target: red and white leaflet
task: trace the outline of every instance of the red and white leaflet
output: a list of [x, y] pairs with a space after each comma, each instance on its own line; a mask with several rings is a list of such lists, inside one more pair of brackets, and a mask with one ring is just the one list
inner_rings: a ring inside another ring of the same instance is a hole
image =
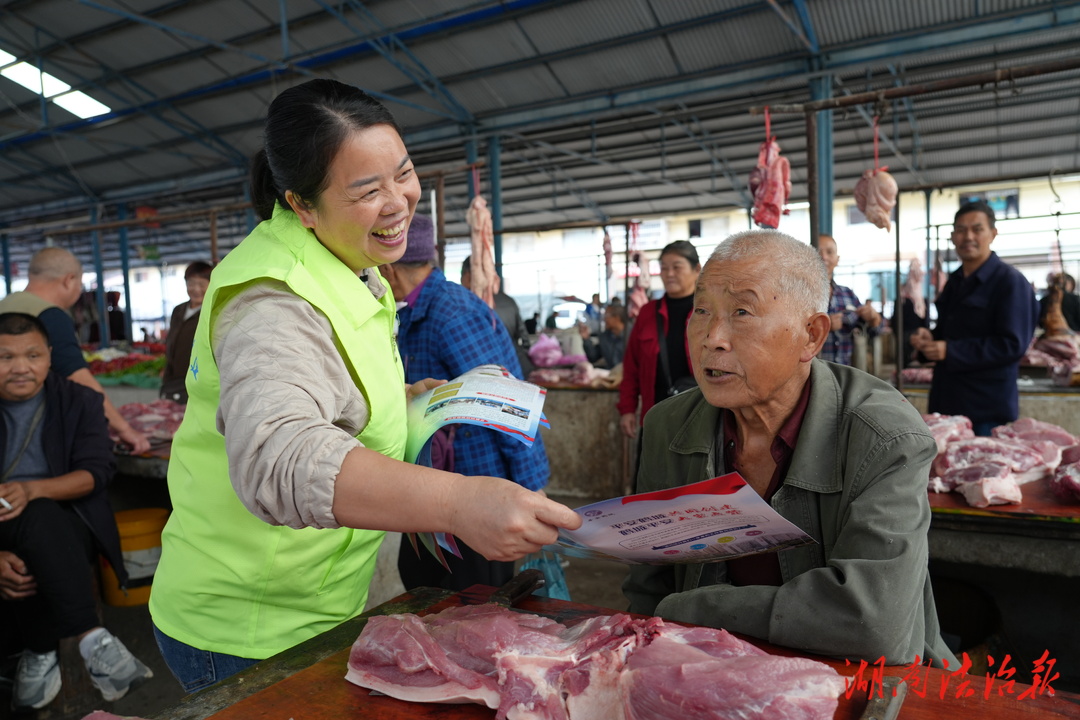
[[628, 564], [668, 564], [716, 562], [815, 543], [811, 537], [779, 514], [752, 489], [737, 472], [686, 486], [610, 499], [575, 509], [584, 521], [577, 531], [562, 530], [557, 544], [544, 548], [571, 556], [612, 560]]

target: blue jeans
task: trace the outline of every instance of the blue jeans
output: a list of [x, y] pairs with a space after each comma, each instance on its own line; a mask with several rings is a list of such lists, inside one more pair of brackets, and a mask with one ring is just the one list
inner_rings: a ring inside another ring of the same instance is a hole
[[170, 637], [161, 632], [155, 625], [153, 629], [156, 641], [163, 658], [173, 674], [187, 692], [192, 693], [208, 687], [257, 663], [259, 660], [200, 650]]

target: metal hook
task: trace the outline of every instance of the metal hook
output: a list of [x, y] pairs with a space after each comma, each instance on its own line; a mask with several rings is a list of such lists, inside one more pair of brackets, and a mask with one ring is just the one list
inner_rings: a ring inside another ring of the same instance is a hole
[[1054, 195], [1056, 203], [1062, 203], [1062, 199], [1055, 189], [1053, 182], [1053, 176], [1057, 169], [1058, 168], [1054, 167], [1049, 171], [1048, 178], [1049, 186], [1053, 195]]
[[[1060, 216], [1061, 209], [1063, 206], [1063, 202], [1060, 196], [1054, 187], [1053, 176], [1058, 169], [1055, 167], [1050, 170], [1048, 177], [1048, 181], [1050, 189], [1055, 199], [1050, 204], [1050, 212]], [[1060, 230], [1060, 217], [1058, 217], [1058, 224]]]

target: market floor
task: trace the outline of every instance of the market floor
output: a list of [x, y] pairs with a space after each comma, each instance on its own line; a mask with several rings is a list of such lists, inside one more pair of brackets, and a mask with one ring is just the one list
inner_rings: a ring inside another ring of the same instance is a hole
[[[154, 641], [149, 613], [146, 605], [119, 607], [103, 605], [104, 625], [120, 638], [130, 650], [153, 670], [154, 677], [119, 701], [107, 703], [94, 693], [87, 699], [86, 707], [70, 717], [75, 720], [96, 709], [107, 710], [119, 715], [151, 718], [176, 704], [185, 695], [163, 662]], [[621, 583], [627, 567], [613, 562], [570, 559], [566, 571], [568, 588], [574, 601], [618, 611], [626, 609], [621, 590]], [[10, 683], [0, 680], [0, 720], [15, 717], [33, 718], [33, 714], [20, 716], [12, 715], [10, 708]], [[37, 714], [41, 718], [60, 718], [65, 716], [47, 710]], [[554, 498], [573, 506], [580, 505], [581, 501], [562, 498]], [[8, 673], [12, 663], [10, 657], [3, 665], [4, 675]]]

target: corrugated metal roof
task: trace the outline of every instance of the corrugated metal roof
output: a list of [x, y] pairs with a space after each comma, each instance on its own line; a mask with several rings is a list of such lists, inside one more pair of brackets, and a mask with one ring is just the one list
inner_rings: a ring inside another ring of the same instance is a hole
[[[501, 136], [505, 228], [530, 228], [743, 204], [747, 177], [764, 136], [764, 117], [749, 114], [750, 106], [806, 102], [817, 73], [834, 75], [833, 95], [925, 82], [1080, 55], [1080, 3], [1049, 0], [806, 0], [811, 25], [804, 28], [793, 0], [778, 0], [779, 11], [757, 0], [520, 0], [512, 3], [470, 0], [372, 0], [361, 7], [301, 0], [287, 2], [287, 37], [282, 37], [278, 4], [220, 0], [162, 5], [152, 0], [98, 0], [115, 13], [61, 0], [0, 2], [0, 48], [34, 62], [114, 109], [112, 116], [83, 122], [50, 103], [46, 128], [42, 128], [40, 100], [32, 93], [0, 77], [0, 225], [10, 226], [101, 206], [106, 217], [116, 213], [118, 199], [181, 207], [242, 198], [246, 159], [259, 146], [265, 108], [277, 93], [310, 77], [334, 77], [380, 94], [406, 128], [409, 148], [421, 173], [444, 168], [449, 234], [464, 234], [466, 141], [475, 138], [482, 159], [491, 136]], [[1080, 70], [986, 88], [963, 88], [869, 107], [904, 157], [881, 150], [902, 185], [1049, 172], [1050, 167], [1076, 172], [1080, 133], [1070, 118], [1080, 107]], [[872, 160], [871, 127], [851, 108], [834, 113], [835, 188], [847, 192]], [[772, 127], [793, 167], [795, 199], [805, 198], [805, 124], [802, 114], [773, 114]], [[916, 176], [903, 163], [919, 164]]]

